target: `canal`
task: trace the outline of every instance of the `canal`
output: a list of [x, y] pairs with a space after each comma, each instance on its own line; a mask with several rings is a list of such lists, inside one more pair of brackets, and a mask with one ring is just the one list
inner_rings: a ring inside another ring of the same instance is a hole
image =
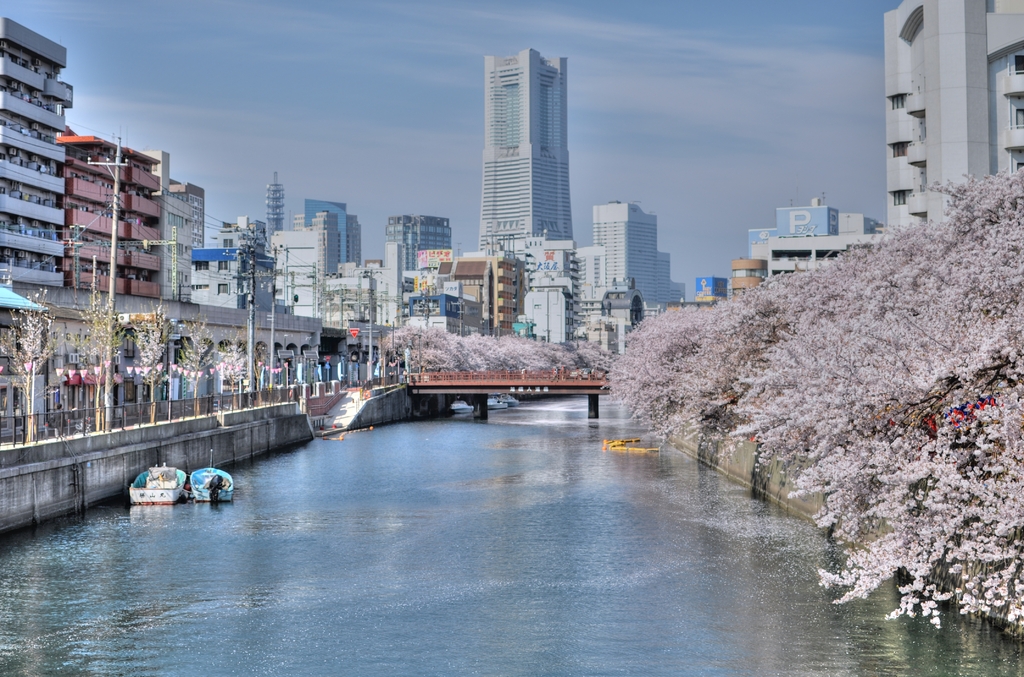
[[631, 454], [601, 452], [601, 439], [639, 434], [622, 410], [603, 402], [601, 420], [587, 420], [586, 398], [528, 403], [480, 422], [468, 419], [410, 423], [349, 435], [342, 441], [320, 441], [231, 469], [237, 482], [236, 503], [127, 509], [118, 503], [94, 508], [87, 515], [0, 537], [0, 675], [1016, 675], [1023, 674], [1020, 645], [984, 625], [951, 616], [938, 631], [920, 619], [883, 620], [896, 601], [891, 587], [862, 602], [837, 607], [816, 581], [818, 567], [834, 567], [836, 554], [816, 527], [750, 498], [749, 493], [679, 453]]

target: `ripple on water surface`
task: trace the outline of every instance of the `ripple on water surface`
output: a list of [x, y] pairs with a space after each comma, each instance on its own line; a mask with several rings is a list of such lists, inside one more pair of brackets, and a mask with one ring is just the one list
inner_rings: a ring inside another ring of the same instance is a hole
[[238, 486], [234, 503], [126, 510], [118, 504], [93, 508], [86, 517], [0, 537], [0, 674], [191, 675], [323, 675], [1022, 675], [1018, 644], [981, 625], [949, 617], [940, 631], [918, 619], [883, 620], [896, 601], [891, 587], [862, 602], [837, 607], [816, 581], [816, 568], [834, 566], [837, 556], [816, 528], [750, 498], [748, 492], [676, 453], [626, 454], [601, 452], [601, 440], [641, 433], [616, 406], [602, 402], [602, 420], [587, 421], [585, 399], [531, 403], [491, 414], [489, 422], [460, 419], [399, 425], [347, 436], [344, 442], [320, 441], [231, 469]]

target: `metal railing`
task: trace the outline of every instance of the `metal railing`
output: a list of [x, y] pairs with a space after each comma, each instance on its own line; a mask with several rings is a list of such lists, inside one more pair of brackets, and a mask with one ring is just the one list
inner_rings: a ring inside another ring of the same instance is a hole
[[0, 416], [0, 445], [16, 445], [86, 435], [98, 432], [113, 432], [148, 425], [214, 415], [219, 413], [299, 401], [299, 388], [293, 387], [258, 391], [254, 393], [238, 393], [146, 403], [128, 403], [112, 407], [109, 425], [105, 425], [106, 409], [102, 407], [52, 411], [29, 415]]
[[420, 385], [426, 383], [472, 383], [476, 382], [527, 383], [543, 382], [548, 383], [587, 381], [605, 382], [607, 377], [605, 371], [592, 369], [556, 368], [541, 370], [512, 370], [469, 372], [435, 372], [413, 373], [408, 376], [410, 385]]

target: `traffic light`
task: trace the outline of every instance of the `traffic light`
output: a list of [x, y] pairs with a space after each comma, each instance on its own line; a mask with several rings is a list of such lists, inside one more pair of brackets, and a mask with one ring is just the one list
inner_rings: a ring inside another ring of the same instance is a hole
[[299, 296], [298, 294], [294, 294], [293, 297], [293, 303], [296, 304], [299, 302]]

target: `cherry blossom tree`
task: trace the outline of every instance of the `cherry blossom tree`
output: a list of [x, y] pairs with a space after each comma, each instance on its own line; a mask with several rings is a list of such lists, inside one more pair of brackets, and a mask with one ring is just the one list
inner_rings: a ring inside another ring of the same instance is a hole
[[46, 362], [53, 356], [56, 345], [51, 332], [53, 318], [45, 304], [45, 292], [36, 295], [31, 299], [33, 307], [12, 310], [12, 325], [0, 334], [0, 351], [7, 359], [7, 371], [12, 383], [21, 389], [23, 399], [26, 403], [24, 411], [29, 417], [30, 422], [25, 427], [27, 443], [34, 440], [35, 426], [31, 418], [35, 412], [35, 384], [38, 376], [43, 372]]
[[612, 361], [612, 355], [596, 344], [587, 344], [584, 348], [570, 344], [555, 344], [531, 340], [515, 336], [491, 337], [477, 334], [463, 337], [435, 328], [422, 328], [406, 326], [398, 329], [384, 341], [385, 349], [401, 353], [406, 349], [410, 350], [411, 371], [473, 371], [496, 370], [541, 370], [561, 367], [594, 368], [607, 370]]
[[136, 348], [134, 363], [135, 370], [149, 387], [150, 395], [150, 422], [155, 424], [156, 409], [155, 405], [157, 388], [165, 377], [165, 354], [169, 336], [165, 309], [161, 304], [153, 309], [149, 314], [144, 314], [133, 320], [134, 333], [133, 338]]
[[822, 572], [822, 583], [842, 589], [840, 602], [864, 596], [896, 575], [902, 599], [894, 614], [923, 614], [939, 624], [939, 603], [954, 598], [962, 612], [984, 612], [1017, 624], [1024, 621], [1024, 446], [1021, 431], [1024, 390], [1024, 262], [1024, 174], [1018, 172], [943, 187], [949, 203], [946, 222], [901, 228], [876, 247], [851, 250], [827, 269], [778, 278], [712, 309], [665, 315], [643, 323], [613, 371], [613, 389], [642, 418], [664, 433], [693, 427], [760, 442], [761, 458], [785, 461], [801, 493], [822, 493], [825, 503], [816, 520], [849, 546], [846, 564], [839, 572]]

